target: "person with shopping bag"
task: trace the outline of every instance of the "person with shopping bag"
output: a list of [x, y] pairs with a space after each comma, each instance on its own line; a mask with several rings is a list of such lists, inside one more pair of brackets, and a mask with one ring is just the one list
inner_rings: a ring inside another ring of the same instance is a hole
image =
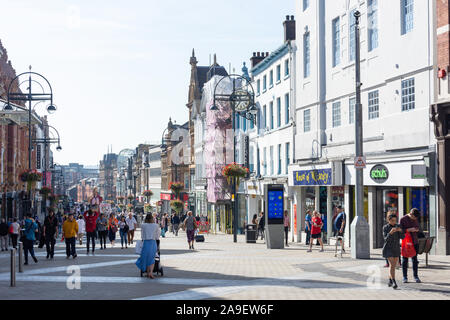
[[400, 221], [400, 225], [402, 229], [405, 234], [405, 238], [402, 242], [402, 255], [403, 283], [408, 283], [408, 261], [410, 257], [412, 259], [413, 267], [413, 275], [416, 283], [422, 283], [418, 275], [418, 263], [417, 254], [419, 246], [418, 236], [420, 229], [418, 219], [420, 218], [420, 214], [419, 209], [413, 208], [410, 213], [404, 216]]
[[383, 228], [384, 245], [382, 251], [383, 257], [387, 259], [390, 267], [388, 287], [398, 288], [395, 278], [395, 273], [397, 264], [400, 264], [399, 258], [400, 252], [400, 239], [404, 239], [405, 235], [401, 227], [397, 223], [398, 219], [396, 214], [390, 214], [387, 219], [388, 223]]
[[152, 214], [147, 214], [144, 222], [141, 227], [141, 236], [142, 242], [136, 243], [136, 251], [140, 250], [140, 256], [136, 262], [136, 266], [140, 269], [141, 273], [147, 273], [147, 277], [154, 279], [153, 272], [157, 250], [157, 240], [159, 240], [161, 231], [160, 227], [154, 220]]

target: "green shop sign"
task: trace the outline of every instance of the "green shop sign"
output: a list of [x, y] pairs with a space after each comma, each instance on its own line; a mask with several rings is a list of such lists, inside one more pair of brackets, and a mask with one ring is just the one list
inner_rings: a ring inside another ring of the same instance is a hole
[[377, 183], [379, 183], [381, 184], [387, 181], [389, 177], [389, 172], [386, 166], [382, 165], [375, 165], [370, 172], [370, 176], [372, 180], [373, 180]]

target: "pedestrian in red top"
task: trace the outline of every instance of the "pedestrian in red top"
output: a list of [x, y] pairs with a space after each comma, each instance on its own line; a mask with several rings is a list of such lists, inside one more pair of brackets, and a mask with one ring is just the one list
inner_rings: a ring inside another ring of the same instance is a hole
[[290, 229], [290, 222], [289, 215], [287, 210], [285, 210], [284, 213], [284, 223], [285, 239], [285, 243], [286, 247], [289, 247], [288, 242], [288, 237]]
[[[320, 252], [324, 251], [322, 238], [321, 237], [321, 232], [323, 225], [322, 219], [320, 218], [320, 214], [316, 211], [314, 211], [311, 223], [311, 237], [312, 239], [316, 239], [320, 242], [321, 248]], [[308, 252], [312, 252], [312, 245], [313, 241], [310, 241], [310, 247], [308, 251]]]
[[90, 242], [91, 238], [92, 240], [92, 252], [94, 255], [95, 248], [96, 228], [96, 221], [99, 216], [99, 212], [93, 212], [90, 208], [88, 211], [84, 213], [85, 222], [85, 226], [87, 241], [87, 254], [89, 254]]

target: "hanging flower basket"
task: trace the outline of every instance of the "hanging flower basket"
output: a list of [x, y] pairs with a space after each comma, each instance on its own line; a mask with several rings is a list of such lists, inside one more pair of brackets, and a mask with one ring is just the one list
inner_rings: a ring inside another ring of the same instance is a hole
[[39, 192], [43, 197], [48, 198], [48, 195], [52, 193], [52, 189], [48, 187], [42, 187], [39, 191]]
[[169, 189], [173, 192], [178, 196], [179, 192], [183, 190], [184, 186], [185, 185], [181, 182], [171, 182], [169, 185]]
[[249, 169], [234, 162], [224, 167], [222, 171], [222, 175], [226, 178], [228, 183], [231, 184], [232, 180], [232, 179], [236, 179], [236, 182], [238, 186], [241, 178], [245, 178], [249, 172]]
[[48, 197], [49, 202], [50, 200], [51, 206], [55, 206], [58, 202], [59, 201], [59, 197], [58, 196], [54, 194], [50, 194]]
[[126, 199], [125, 198], [124, 196], [118, 196], [117, 199], [120, 203], [122, 201]]
[[145, 204], [144, 207], [144, 212], [147, 213], [151, 211], [152, 207], [150, 204]]
[[149, 197], [153, 196], [153, 192], [150, 190], [146, 190], [143, 192], [143, 196], [148, 197]]
[[33, 187], [34, 187], [35, 183], [41, 181], [43, 176], [42, 173], [41, 173], [36, 170], [26, 170], [19, 175], [19, 179], [23, 182], [25, 182], [27, 183], [27, 187], [30, 192]]
[[131, 201], [132, 200], [134, 200], [134, 196], [132, 195], [128, 195], [127, 199]]
[[184, 203], [180, 200], [172, 200], [170, 203], [171, 208], [178, 213], [179, 213], [183, 210], [184, 206]]
[[126, 207], [122, 204], [119, 204], [118, 207], [122, 210]]
[[129, 210], [133, 209], [133, 205], [132, 204], [128, 204], [127, 207], [128, 211]]

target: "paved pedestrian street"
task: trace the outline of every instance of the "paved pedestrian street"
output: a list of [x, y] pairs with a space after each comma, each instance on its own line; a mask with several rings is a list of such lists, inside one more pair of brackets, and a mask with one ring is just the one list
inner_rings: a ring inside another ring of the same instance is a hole
[[[334, 257], [334, 247], [329, 247], [321, 254], [316, 247], [309, 254], [305, 245], [293, 244], [283, 250], [267, 250], [263, 241], [253, 244], [246, 244], [243, 236], [239, 236], [237, 244], [233, 243], [231, 235], [206, 235], [206, 243], [196, 243], [195, 251], [188, 250], [184, 232], [178, 238], [169, 233], [167, 237], [161, 239], [161, 259], [164, 269], [164, 277], [158, 277], [154, 280], [141, 277], [135, 263], [137, 257], [134, 253], [134, 248], [120, 249], [120, 243], [103, 251], [96, 248], [95, 256], [87, 256], [85, 246], [77, 246], [78, 257], [74, 260], [65, 258], [65, 244], [58, 241], [54, 261], [46, 260], [45, 249], [37, 249], [38, 264], [31, 261], [22, 274], [17, 272], [15, 288], [10, 287], [10, 253], [0, 253], [0, 299], [47, 299], [68, 300], [119, 299], [154, 300], [167, 299], [176, 300], [229, 299], [227, 300], [288, 299], [405, 299], [412, 300], [433, 299], [437, 300], [450, 299], [450, 257], [430, 256], [430, 268], [425, 268], [424, 256], [420, 258], [420, 274], [423, 284], [410, 283], [404, 284], [399, 281], [399, 291], [386, 287], [387, 272], [379, 250], [372, 252], [372, 260], [352, 260], [348, 252], [341, 258]], [[79, 266], [80, 286], [77, 290], [75, 275], [72, 266]], [[401, 269], [396, 275], [401, 281]], [[141, 235], [137, 231], [137, 240]]]

